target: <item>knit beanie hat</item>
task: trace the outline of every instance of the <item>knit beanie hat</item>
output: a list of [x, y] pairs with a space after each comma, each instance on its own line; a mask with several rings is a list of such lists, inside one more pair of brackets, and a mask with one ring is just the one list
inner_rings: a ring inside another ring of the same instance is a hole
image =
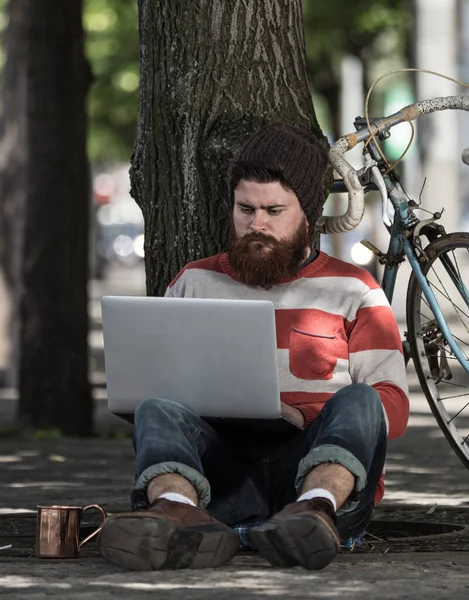
[[[296, 195], [305, 214], [312, 231], [322, 212], [324, 201], [324, 175], [327, 164], [327, 153], [317, 138], [313, 134], [284, 123], [274, 123], [263, 127], [250, 138], [243, 147], [231, 170], [231, 195], [240, 180], [244, 171], [251, 172], [267, 172], [273, 176], [273, 180], [278, 180], [292, 190]], [[247, 179], [258, 179], [249, 175]]]

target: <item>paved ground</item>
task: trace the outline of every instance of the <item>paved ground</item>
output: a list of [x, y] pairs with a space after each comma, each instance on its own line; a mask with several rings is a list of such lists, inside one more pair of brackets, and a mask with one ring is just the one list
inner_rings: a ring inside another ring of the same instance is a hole
[[341, 557], [325, 571], [318, 573], [305, 572], [298, 569], [287, 571], [271, 568], [256, 557], [239, 557], [229, 566], [216, 570], [199, 572], [191, 571], [179, 572], [123, 573], [96, 561], [77, 560], [72, 564], [49, 563], [11, 564], [1, 570], [11, 572], [2, 578], [1, 597], [34, 600], [53, 598], [106, 600], [110, 598], [152, 598], [204, 600], [211, 598], [238, 600], [273, 597], [301, 599], [306, 598], [392, 599], [401, 598], [412, 599], [437, 598], [466, 599], [469, 592], [469, 558], [467, 554], [429, 555], [400, 554], [383, 556], [371, 561], [359, 556]]

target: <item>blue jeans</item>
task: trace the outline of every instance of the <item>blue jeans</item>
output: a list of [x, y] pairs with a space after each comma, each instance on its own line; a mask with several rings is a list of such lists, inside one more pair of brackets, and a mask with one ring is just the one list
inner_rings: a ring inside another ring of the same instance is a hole
[[201, 506], [207, 508], [213, 517], [228, 525], [262, 521], [297, 499], [306, 475], [316, 466], [322, 463], [337, 463], [349, 470], [355, 477], [354, 490], [345, 504], [339, 509], [337, 526], [342, 540], [361, 535], [370, 520], [373, 512], [375, 490], [384, 467], [386, 448], [386, 429], [384, 413], [379, 395], [374, 388], [365, 384], [352, 384], [342, 389], [331, 397], [312, 424], [303, 430], [286, 437], [276, 438], [245, 431], [226, 431], [211, 425], [188, 409], [177, 403], [161, 399], [151, 399], [140, 404], [135, 413], [134, 445], [137, 458], [137, 478], [132, 497], [132, 509], [148, 506], [146, 491], [148, 484], [156, 475], [178, 473], [191, 482], [198, 494]]

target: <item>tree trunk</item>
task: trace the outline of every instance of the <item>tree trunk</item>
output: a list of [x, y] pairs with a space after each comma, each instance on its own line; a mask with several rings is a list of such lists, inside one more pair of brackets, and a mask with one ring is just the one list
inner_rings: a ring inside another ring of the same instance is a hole
[[7, 384], [12, 387], [17, 387], [19, 312], [21, 288], [20, 273], [23, 233], [23, 215], [25, 192], [25, 186], [19, 184], [24, 178], [26, 163], [26, 137], [24, 116], [26, 108], [26, 37], [25, 18], [26, 2], [10, 0], [8, 7], [8, 16], [9, 22], [4, 41], [6, 61], [3, 73], [2, 96], [2, 116], [0, 124], [0, 267], [3, 273], [4, 288], [3, 294], [7, 293], [8, 298], [3, 298], [2, 312], [5, 304], [10, 305], [9, 314], [9, 325], [0, 334], [9, 339], [7, 353], [9, 360]]
[[[340, 102], [341, 82], [333, 62], [333, 57], [324, 53], [316, 59], [315, 64], [307, 62], [307, 69], [315, 92], [323, 97], [327, 105], [330, 118], [333, 140], [335, 141], [342, 135], [349, 132], [342, 132], [340, 124], [341, 117]], [[332, 255], [339, 258], [343, 258], [343, 236], [339, 234], [329, 234]], [[342, 199], [340, 194], [333, 194], [328, 201], [332, 207], [332, 215], [340, 215], [343, 211], [343, 206]]]
[[141, 81], [137, 139], [131, 167], [132, 193], [141, 208], [145, 219], [145, 261], [148, 295], [162, 295], [170, 279], [188, 262], [221, 251], [226, 245], [230, 211], [227, 178], [229, 163], [247, 137], [267, 121], [282, 120], [313, 131], [322, 138], [312, 104], [306, 71], [302, 22], [301, 0], [139, 0]]
[[24, 102], [12, 116], [14, 125], [25, 135], [25, 171], [14, 182], [14, 191], [24, 198], [24, 232], [21, 271], [22, 294], [20, 308], [20, 325], [19, 418], [24, 427], [43, 428], [56, 427], [66, 434], [86, 435], [92, 432], [92, 398], [88, 380], [87, 317], [88, 228], [90, 195], [86, 145], [85, 99], [90, 75], [83, 51], [82, 0], [15, 0], [10, 3], [20, 12], [16, 32], [24, 42], [24, 57], [20, 75], [25, 81]]

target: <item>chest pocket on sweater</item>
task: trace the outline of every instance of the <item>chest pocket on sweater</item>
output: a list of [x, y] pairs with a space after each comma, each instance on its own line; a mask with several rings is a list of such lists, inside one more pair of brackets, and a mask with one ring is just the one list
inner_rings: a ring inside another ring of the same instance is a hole
[[333, 372], [337, 362], [338, 350], [337, 332], [311, 332], [292, 327], [290, 332], [289, 345], [290, 369], [291, 373], [299, 378], [309, 380], [327, 380], [332, 378]]

